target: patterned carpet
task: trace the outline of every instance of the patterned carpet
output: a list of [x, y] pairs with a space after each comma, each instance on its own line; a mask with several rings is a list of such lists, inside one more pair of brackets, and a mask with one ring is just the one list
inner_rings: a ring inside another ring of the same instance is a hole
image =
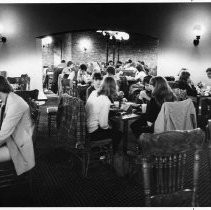
[[[57, 97], [51, 96], [46, 105], [41, 106], [41, 116], [37, 141], [36, 158], [36, 166], [32, 172], [32, 178], [33, 182], [32, 189], [32, 199], [29, 195], [25, 188], [14, 189], [10, 189], [0, 193], [1, 195], [4, 194], [4, 198], [0, 200], [1, 206], [23, 206], [48, 207], [57, 206], [65, 207], [69, 206], [74, 207], [135, 207], [144, 206], [144, 198], [141, 178], [136, 174], [130, 178], [119, 177], [112, 168], [104, 164], [98, 165], [90, 170], [89, 173], [88, 178], [82, 178], [80, 171], [80, 162], [63, 149], [57, 148], [56, 143], [56, 137], [54, 134], [50, 139], [48, 136], [46, 106], [54, 105], [57, 104]], [[211, 206], [211, 173], [210, 168], [211, 150], [205, 149], [202, 155], [200, 168], [199, 189], [199, 202], [200, 206]]]

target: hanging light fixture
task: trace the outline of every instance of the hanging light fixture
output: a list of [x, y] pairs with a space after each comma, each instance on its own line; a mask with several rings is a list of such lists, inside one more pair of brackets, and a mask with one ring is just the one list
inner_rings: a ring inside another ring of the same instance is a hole
[[109, 39], [112, 40], [113, 46], [113, 64], [115, 60], [115, 44], [117, 45], [118, 59], [119, 62], [119, 56], [120, 42], [124, 40], [128, 40], [130, 37], [130, 35], [128, 33], [120, 31], [102, 30], [98, 30], [95, 32], [99, 33], [103, 33], [101, 34], [107, 38], [106, 41], [107, 45], [106, 43], [106, 64], [108, 61], [108, 51], [109, 51], [108, 47], [109, 43]]
[[118, 31], [104, 30], [106, 31], [99, 30], [96, 32], [104, 34], [102, 35], [104, 36], [109, 35], [110, 40], [111, 39], [122, 40], [128, 40], [129, 38], [129, 34], [125, 32]]

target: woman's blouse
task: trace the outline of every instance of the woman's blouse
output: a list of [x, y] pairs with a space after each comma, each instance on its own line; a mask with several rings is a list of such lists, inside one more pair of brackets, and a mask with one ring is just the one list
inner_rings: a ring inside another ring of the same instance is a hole
[[149, 102], [148, 100], [146, 111], [145, 117], [146, 115], [146, 120], [152, 123], [154, 123], [157, 118], [158, 115], [161, 109], [161, 105], [160, 107], [156, 102], [154, 98], [152, 98]]
[[87, 120], [87, 124], [88, 132], [91, 133], [97, 130], [99, 127], [103, 129], [108, 129], [109, 127], [108, 121], [108, 117], [110, 109], [111, 102], [107, 96], [103, 95], [98, 96], [97, 91], [98, 90], [94, 90], [90, 95], [87, 101], [85, 108], [86, 108]]

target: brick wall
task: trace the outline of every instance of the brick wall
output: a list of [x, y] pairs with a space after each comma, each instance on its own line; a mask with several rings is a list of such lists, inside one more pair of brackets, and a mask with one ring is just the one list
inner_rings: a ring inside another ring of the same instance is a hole
[[126, 41], [120, 43], [120, 47], [119, 54], [120, 60], [124, 62], [130, 58], [131, 59], [134, 61], [139, 61], [137, 60], [144, 61], [149, 67], [154, 68], [157, 66], [158, 52], [158, 45], [159, 43], [157, 39], [152, 38], [148, 36], [143, 36], [136, 34], [131, 34], [130, 39]]
[[[105, 37], [98, 33], [91, 31], [86, 32], [77, 32], [69, 33], [58, 35], [54, 37], [55, 41], [49, 49], [47, 50], [43, 48], [43, 64], [47, 65], [56, 64], [55, 55], [67, 61], [71, 60], [74, 62], [82, 63], [86, 63], [92, 61], [106, 62], [106, 42]], [[157, 64], [158, 54], [158, 39], [153, 38], [149, 36], [145, 36], [138, 34], [130, 34], [130, 39], [126, 41], [121, 42], [119, 48], [119, 55], [120, 61], [124, 62], [131, 58], [134, 61], [144, 61], [148, 66], [152, 68], [156, 68]], [[113, 60], [113, 45], [110, 40], [109, 45], [109, 56], [108, 60]], [[117, 46], [115, 43], [115, 61], [117, 61]], [[85, 50], [83, 46], [84, 42], [89, 42]], [[52, 60], [52, 53], [55, 56]], [[61, 39], [63, 41], [57, 41]], [[61, 52], [61, 47], [62, 49], [62, 55]]]
[[[94, 32], [79, 32], [77, 33], [73, 33], [72, 36], [72, 59], [74, 62], [85, 63], [92, 61], [101, 61], [99, 62], [105, 61], [106, 57], [105, 51], [106, 47], [106, 43], [103, 36], [101, 34]], [[87, 48], [86, 51], [83, 49], [81, 45], [84, 41], [88, 41], [89, 43]]]

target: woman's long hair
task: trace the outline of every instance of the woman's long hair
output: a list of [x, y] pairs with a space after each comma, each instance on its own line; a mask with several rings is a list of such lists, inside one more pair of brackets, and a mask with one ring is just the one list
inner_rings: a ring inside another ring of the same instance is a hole
[[169, 102], [177, 100], [177, 98], [175, 94], [173, 92], [171, 88], [168, 84], [168, 83], [165, 78], [164, 78], [160, 76], [156, 76], [156, 77], [151, 78], [150, 83], [154, 88], [153, 93], [152, 91], [152, 96], [153, 96], [157, 104], [161, 106], [165, 102]]
[[103, 81], [102, 85], [101, 86], [101, 87], [98, 92], [98, 96], [102, 95], [106, 95], [109, 99], [111, 99], [115, 96], [117, 91], [116, 87], [116, 83], [114, 79], [115, 78], [110, 77], [106, 77]]
[[13, 92], [13, 89], [9, 82], [5, 77], [1, 76], [0, 77], [0, 92], [7, 93]]

